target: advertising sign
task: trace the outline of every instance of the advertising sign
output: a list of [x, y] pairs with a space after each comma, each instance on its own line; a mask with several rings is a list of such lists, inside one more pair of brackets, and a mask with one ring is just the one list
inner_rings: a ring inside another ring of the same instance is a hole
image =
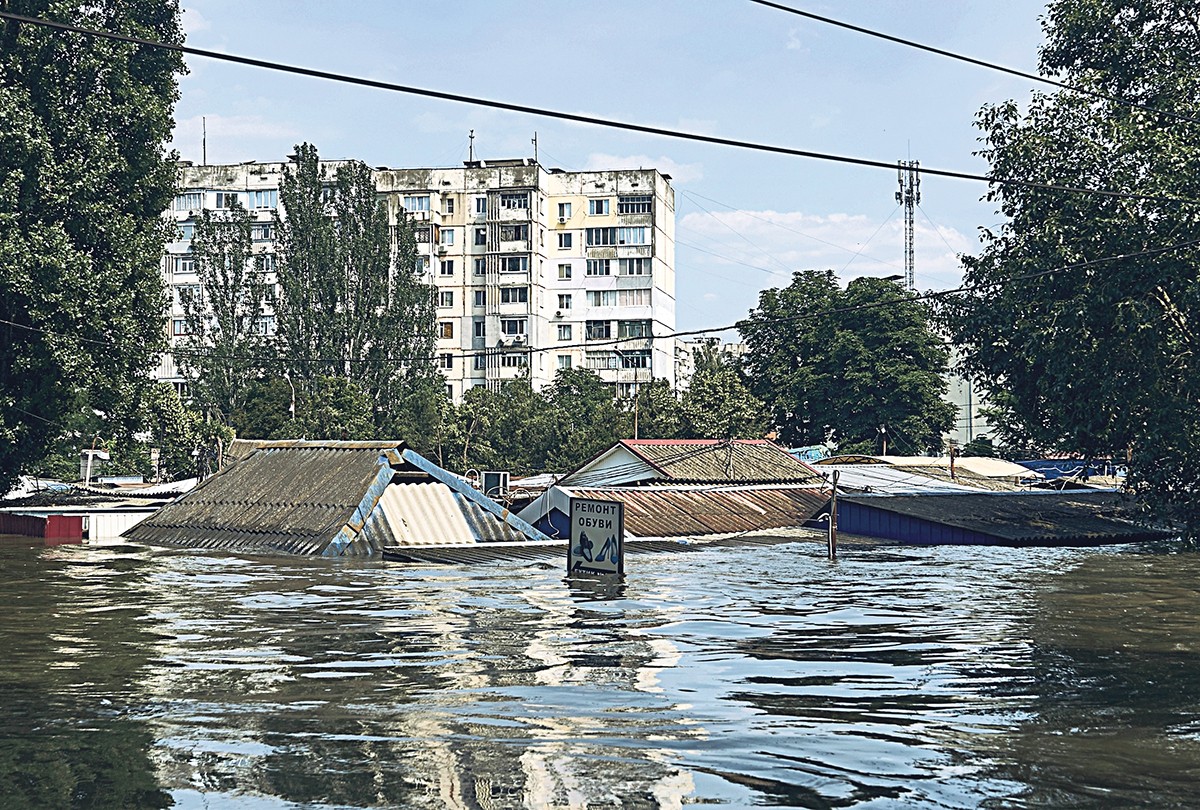
[[568, 576], [594, 576], [622, 578], [624, 574], [623, 555], [623, 506], [622, 502], [579, 498], [570, 498], [570, 515], [571, 531], [568, 552]]

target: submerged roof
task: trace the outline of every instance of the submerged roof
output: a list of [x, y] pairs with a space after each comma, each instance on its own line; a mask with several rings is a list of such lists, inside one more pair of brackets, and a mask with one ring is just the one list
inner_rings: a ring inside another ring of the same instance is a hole
[[880, 493], [893, 495], [932, 492], [972, 492], [978, 490], [962, 482], [954, 482], [941, 478], [924, 475], [916, 470], [894, 467], [880, 463], [858, 464], [822, 464], [813, 468], [825, 476], [827, 481], [832, 481], [832, 471], [837, 471], [839, 475], [838, 483], [839, 491], [854, 490], [865, 493]]
[[[860, 465], [883, 465], [902, 468], [913, 467], [928, 470], [940, 469], [948, 471], [951, 465], [951, 456], [894, 456], [840, 455], [813, 461], [814, 465], [825, 466], [851, 464]], [[1022, 465], [999, 458], [978, 456], [954, 456], [953, 463], [956, 471], [963, 471], [978, 477], [1001, 479], [1033, 478], [1040, 477], [1037, 473]]]
[[644, 483], [648, 481], [707, 484], [755, 483], [816, 483], [817, 477], [812, 469], [769, 440], [622, 440], [562, 479], [560, 483], [581, 486], [600, 486]]
[[[911, 521], [911, 525], [898, 524], [882, 530], [893, 533], [872, 533], [847, 510], [839, 511], [839, 521], [847, 520], [847, 531], [915, 542], [978, 542], [975, 537], [999, 544], [1021, 545], [1045, 543], [1113, 542], [1169, 536], [1169, 532], [1153, 529], [1133, 522], [1134, 513], [1120, 493], [1082, 490], [1067, 492], [973, 493], [908, 495], [852, 495], [839, 497], [839, 504], [889, 513]], [[920, 523], [959, 530], [960, 539], [929, 539], [919, 536]], [[906, 536], [894, 537], [897, 532]]]
[[332, 555], [374, 555], [385, 545], [401, 543], [520, 541], [527, 535], [503, 514], [501, 508], [450, 474], [396, 442], [293, 441], [265, 442], [125, 534], [137, 541], [206, 548]]

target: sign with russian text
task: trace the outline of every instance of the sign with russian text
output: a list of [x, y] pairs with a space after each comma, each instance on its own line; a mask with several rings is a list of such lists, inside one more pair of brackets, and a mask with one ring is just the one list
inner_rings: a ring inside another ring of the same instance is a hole
[[570, 518], [571, 530], [568, 551], [568, 576], [585, 576], [622, 578], [624, 574], [623, 557], [623, 502], [578, 498], [570, 498]]

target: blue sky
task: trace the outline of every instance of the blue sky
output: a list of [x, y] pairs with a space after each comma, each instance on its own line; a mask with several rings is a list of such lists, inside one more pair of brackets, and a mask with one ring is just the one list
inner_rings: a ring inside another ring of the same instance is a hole
[[[973, 118], [986, 103], [1028, 99], [1034, 83], [857, 34], [741, 0], [626, 2], [461, 0], [453, 3], [182, 0], [189, 46], [456, 93], [701, 133], [891, 162], [912, 157], [926, 166], [983, 173]], [[677, 206], [677, 326], [680, 330], [721, 326], [746, 316], [763, 288], [786, 285], [793, 270], [832, 268], [843, 278], [902, 273], [903, 218], [894, 200], [897, 173], [630, 133], [368, 89], [191, 57], [176, 111], [176, 146], [185, 160], [201, 159], [201, 117], [207, 118], [209, 163], [280, 160], [298, 141], [312, 141], [326, 158], [355, 158], [392, 167], [457, 165], [467, 157], [468, 130], [475, 129], [478, 158], [531, 156], [536, 130], [541, 163], [571, 169], [653, 166], [673, 175]], [[1044, 3], [1036, 0], [789, 0], [798, 8], [1034, 73]], [[926, 177], [916, 221], [916, 276], [919, 289], [942, 289], [959, 283], [957, 253], [976, 251], [978, 229], [1000, 222], [982, 183]]]

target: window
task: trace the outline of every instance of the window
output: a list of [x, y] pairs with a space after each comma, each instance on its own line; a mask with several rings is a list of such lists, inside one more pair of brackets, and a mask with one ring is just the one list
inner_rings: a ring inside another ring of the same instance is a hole
[[438, 306], [441, 308], [450, 308], [454, 306], [454, 291], [439, 291], [438, 296]]
[[557, 209], [558, 211], [558, 218], [561, 220], [565, 220], [570, 218], [572, 214], [572, 204], [568, 201], [563, 203], [558, 203]]
[[204, 196], [203, 192], [187, 192], [179, 194], [175, 197], [174, 206], [174, 211], [198, 211], [203, 209]]
[[474, 229], [474, 245], [479, 246], [485, 246], [486, 244], [487, 229], [484, 227], [478, 227]]
[[276, 328], [275, 317], [272, 315], [261, 315], [256, 318], [252, 328], [255, 334], [270, 336], [275, 334]]
[[557, 355], [557, 368], [560, 370], [572, 368], [572, 355]]
[[594, 307], [610, 307], [617, 306], [618, 298], [616, 290], [609, 291], [587, 291], [588, 305]]
[[427, 244], [431, 242], [431, 229], [428, 225], [420, 227], [413, 228], [413, 233], [415, 241], [420, 244]]
[[646, 306], [650, 305], [650, 290], [646, 289], [633, 289], [631, 290], [619, 290], [617, 305], [622, 307], [631, 306]]
[[529, 237], [529, 224], [514, 224], [512, 225], [502, 225], [500, 229], [500, 241], [527, 241]]
[[501, 355], [499, 364], [503, 367], [516, 368], [525, 366], [527, 362], [526, 354], [506, 353]]
[[251, 226], [251, 238], [255, 241], [265, 241], [273, 238], [273, 225], [270, 223], [256, 223]]
[[276, 268], [275, 254], [270, 253], [257, 254], [258, 268], [259, 272], [267, 273], [274, 272]]
[[486, 334], [486, 321], [482, 318], [475, 318], [473, 321], [473, 334], [475, 338], [483, 338]]
[[500, 268], [501, 272], [528, 272], [529, 266], [529, 260], [528, 256], [507, 256], [500, 259]]
[[619, 321], [618, 336], [621, 338], [631, 338], [650, 337], [652, 334], [652, 328], [651, 321], [647, 320], [633, 320], [629, 321]]
[[558, 264], [558, 278], [561, 280], [568, 280], [572, 278], [572, 266], [569, 264]]
[[611, 260], [607, 259], [588, 259], [586, 263], [586, 276], [607, 276], [611, 274]]
[[187, 254], [174, 257], [174, 264], [173, 271], [177, 274], [190, 274], [195, 272], [194, 257], [190, 254]]
[[560, 341], [568, 341], [572, 340], [572, 324], [562, 324], [557, 326], [557, 339]]
[[414, 273], [417, 275], [422, 275], [428, 270], [428, 258], [419, 256], [415, 259], [414, 266]]
[[486, 355], [478, 354], [473, 357], [473, 368], [476, 370], [486, 370]]
[[474, 307], [484, 307], [486, 304], [486, 290], [474, 290]]
[[186, 285], [177, 285], [175, 289], [177, 301], [181, 306], [185, 306], [199, 299], [201, 288], [199, 284], [188, 284]]
[[643, 245], [648, 244], [646, 240], [646, 227], [628, 227], [590, 228], [586, 229], [586, 245], [591, 246], [634, 245]]
[[506, 192], [499, 195], [499, 204], [502, 209], [529, 209], [529, 192]]
[[224, 209], [231, 208], [239, 203], [238, 194], [235, 192], [217, 192], [215, 207], [219, 209]]
[[653, 195], [647, 194], [641, 195], [620, 195], [618, 198], [618, 214], [647, 214], [652, 212]]
[[452, 339], [454, 336], [454, 323], [451, 321], [441, 321], [438, 325], [438, 330], [439, 338], [444, 339]]
[[606, 370], [618, 368], [618, 359], [616, 353], [609, 351], [604, 352], [586, 352], [585, 359], [585, 367], [592, 370]]
[[478, 215], [483, 215], [487, 213], [487, 197], [475, 197], [475, 213]]
[[250, 192], [251, 207], [257, 209], [273, 209], [277, 207], [277, 202], [278, 194], [277, 190], [259, 190]]
[[190, 334], [190, 332], [186, 319], [174, 319], [172, 322], [172, 334], [175, 336], [181, 336]]
[[438, 357], [438, 364], [441, 369], [453, 369], [453, 354], [449, 353], [441, 353]]
[[526, 334], [526, 327], [527, 321], [523, 318], [517, 319], [501, 319], [500, 323], [501, 327], [501, 333], [506, 336], [518, 336]]
[[194, 235], [194, 223], [183, 223], [178, 226], [177, 231], [177, 241], [191, 240]]
[[559, 310], [568, 310], [572, 309], [572, 294], [559, 294], [557, 297]]
[[440, 244], [444, 246], [451, 246], [455, 244], [455, 232], [453, 228], [444, 228], [440, 230]]
[[404, 195], [402, 199], [402, 204], [404, 209], [409, 212], [417, 212], [422, 211], [427, 213], [430, 209], [430, 199], [428, 195]]
[[638, 384], [634, 382], [617, 382], [616, 391], [617, 398], [630, 399], [636, 397], [638, 389]]
[[451, 259], [452, 260], [441, 260], [439, 274], [442, 276], [450, 276], [454, 275], [455, 265], [455, 261]]
[[455, 213], [455, 202], [453, 197], [447, 197], [442, 200], [442, 213], [449, 215]]
[[642, 369], [651, 367], [651, 354], [650, 350], [624, 350], [617, 353], [620, 360], [620, 366], [624, 369]]
[[528, 287], [521, 287], [504, 287], [500, 289], [500, 303], [504, 304], [519, 303], [528, 303]]
[[570, 249], [573, 245], [573, 233], [558, 233], [558, 249]]
[[609, 203], [609, 199], [593, 199], [589, 200], [589, 215], [606, 215], [610, 213]]
[[611, 326], [611, 322], [604, 320], [586, 320], [585, 336], [587, 340], [593, 340], [608, 339], [612, 337]]
[[473, 269], [474, 275], [479, 276], [485, 275], [486, 269], [486, 262], [484, 258], [474, 258]]
[[619, 274], [625, 276], [634, 276], [651, 275], [651, 270], [652, 260], [648, 258], [630, 258], [628, 259], [619, 259]]

